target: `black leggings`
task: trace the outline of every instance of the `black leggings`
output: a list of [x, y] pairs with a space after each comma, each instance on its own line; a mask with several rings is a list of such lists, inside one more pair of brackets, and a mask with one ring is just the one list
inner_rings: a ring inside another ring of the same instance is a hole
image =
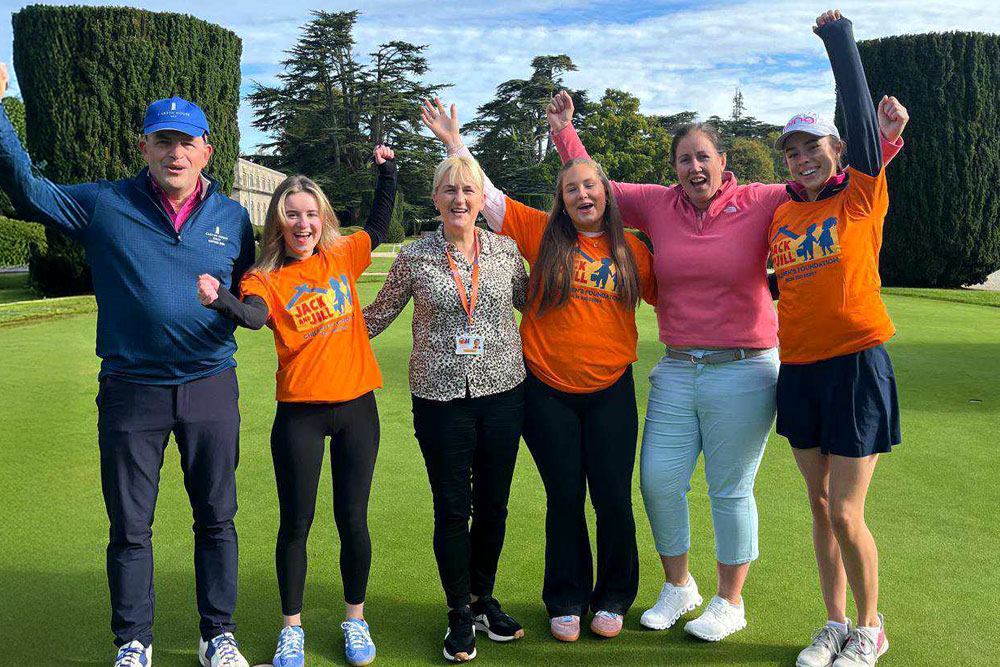
[[326, 438], [330, 437], [335, 519], [341, 542], [340, 566], [345, 600], [350, 605], [364, 602], [371, 561], [371, 544], [367, 523], [367, 511], [380, 434], [377, 408], [373, 393], [369, 392], [357, 398], [341, 403], [301, 403], [279, 402], [271, 435], [271, 445], [280, 509], [280, 521], [275, 556], [283, 614], [290, 616], [301, 612], [307, 565], [306, 542], [313, 519]]
[[[529, 372], [525, 385], [525, 410], [524, 439], [536, 463], [546, 490], [546, 533], [543, 599], [550, 616], [582, 615], [589, 609], [610, 611], [624, 615], [634, 601], [638, 587], [638, 557], [632, 505], [632, 484], [638, 425], [631, 365], [612, 386], [594, 393], [574, 394], [559, 391], [545, 384]], [[588, 486], [596, 517], [597, 567], [596, 584], [585, 512], [585, 501]]]

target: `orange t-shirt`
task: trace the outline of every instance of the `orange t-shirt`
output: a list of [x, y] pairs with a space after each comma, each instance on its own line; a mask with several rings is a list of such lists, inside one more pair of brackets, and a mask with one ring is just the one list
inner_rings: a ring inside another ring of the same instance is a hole
[[828, 198], [812, 202], [789, 201], [777, 208], [769, 229], [771, 259], [777, 274], [780, 293], [778, 305], [780, 358], [784, 363], [809, 363], [857, 352], [887, 341], [896, 332], [880, 295], [881, 282], [878, 271], [879, 254], [882, 242], [884, 218], [888, 209], [888, 195], [884, 169], [875, 177], [849, 168], [849, 183], [842, 191]]
[[[579, 236], [569, 298], [563, 305], [551, 309], [540, 317], [530, 304], [523, 313], [520, 330], [526, 364], [534, 375], [553, 388], [569, 393], [591, 393], [611, 386], [637, 358], [636, 347], [638, 337], [635, 320], [635, 311], [621, 306], [613, 292], [618, 269], [612, 260], [606, 234], [595, 237]], [[534, 265], [547, 222], [548, 214], [507, 198], [501, 233], [514, 239], [530, 267]], [[656, 285], [651, 266], [651, 255], [645, 245], [632, 234], [627, 232], [625, 236], [637, 263], [643, 300], [655, 305]]]
[[371, 239], [367, 233], [359, 232], [340, 239], [328, 250], [321, 250], [309, 258], [285, 266], [269, 274], [249, 273], [241, 282], [242, 294], [260, 296], [267, 304], [269, 312], [267, 324], [273, 331], [278, 358], [276, 399], [287, 402], [342, 402], [356, 398], [382, 385], [382, 377], [369, 341], [356, 288], [356, 279], [370, 265]]

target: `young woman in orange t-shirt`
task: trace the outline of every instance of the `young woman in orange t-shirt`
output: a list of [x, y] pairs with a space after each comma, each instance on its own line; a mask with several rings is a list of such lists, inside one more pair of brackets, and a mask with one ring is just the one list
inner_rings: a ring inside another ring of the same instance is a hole
[[[504, 195], [487, 180], [484, 214], [491, 229], [514, 239], [531, 268], [527, 306], [522, 313], [521, 332], [526, 365], [524, 438], [539, 470], [547, 493], [545, 577], [542, 596], [549, 614], [551, 634], [561, 641], [574, 641], [579, 637], [581, 617], [593, 609], [592, 632], [605, 637], [617, 636], [638, 589], [638, 560], [631, 496], [638, 424], [631, 364], [636, 360], [637, 333], [634, 313], [641, 298], [654, 304], [656, 291], [649, 250], [635, 236], [626, 232], [606, 176], [597, 163], [584, 159], [568, 162], [558, 175], [552, 212], [535, 210]], [[423, 106], [423, 121], [447, 147], [450, 154], [468, 153], [461, 141], [454, 105], [449, 116], [438, 99]], [[597, 562], [596, 583], [584, 509], [588, 486], [597, 519]]]
[[277, 187], [268, 206], [259, 259], [241, 282], [242, 301], [222, 289], [214, 277], [202, 274], [198, 281], [198, 296], [203, 305], [221, 312], [243, 326], [257, 330], [265, 324], [273, 331], [278, 357], [276, 379], [278, 404], [270, 440], [281, 513], [275, 557], [284, 621], [273, 664], [285, 667], [302, 667], [304, 659], [301, 613], [306, 571], [306, 541], [313, 518], [326, 438], [330, 437], [335, 519], [341, 541], [340, 566], [345, 595], [346, 619], [342, 624], [348, 663], [363, 666], [375, 659], [375, 649], [364, 615], [364, 602], [371, 560], [371, 544], [367, 526], [367, 509], [379, 441], [379, 420], [373, 390], [382, 386], [382, 377], [371, 347], [358, 298], [356, 280], [370, 264], [372, 251], [386, 235], [395, 200], [396, 170], [393, 151], [381, 145], [373, 152], [379, 175], [371, 213], [363, 230], [350, 236], [340, 236], [338, 220], [320, 187], [304, 176], [290, 176]]
[[[771, 256], [780, 289], [778, 311], [781, 366], [777, 386], [777, 432], [788, 438], [807, 487], [813, 518], [813, 539], [828, 620], [798, 657], [799, 667], [870, 667], [888, 649], [883, 618], [878, 612], [878, 553], [865, 519], [866, 497], [878, 458], [901, 442], [898, 400], [892, 365], [884, 345], [895, 331], [880, 294], [878, 263], [883, 225], [889, 202], [876, 112], [867, 84], [850, 22], [834, 10], [818, 17], [815, 28], [828, 52], [846, 124], [848, 169], [839, 169], [845, 147], [833, 122], [815, 113], [794, 115], [776, 143], [795, 181], [790, 187], [791, 200], [778, 207], [770, 227]], [[846, 615], [846, 590], [849, 583], [858, 611], [857, 627], [852, 629]], [[883, 111], [905, 123], [890, 99], [882, 98]]]

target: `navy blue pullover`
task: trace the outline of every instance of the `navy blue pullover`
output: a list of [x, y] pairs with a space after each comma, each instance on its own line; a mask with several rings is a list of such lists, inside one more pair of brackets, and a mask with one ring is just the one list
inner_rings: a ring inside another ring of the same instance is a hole
[[235, 366], [234, 323], [216, 311], [201, 306], [196, 297], [196, 276], [205, 272], [219, 278], [222, 288], [237, 290], [243, 273], [255, 260], [253, 232], [248, 213], [241, 205], [218, 192], [218, 184], [211, 179], [202, 199], [177, 233], [151, 187], [147, 168], [135, 177], [112, 182], [102, 180], [92, 184], [58, 185], [35, 173], [29, 155], [24, 151], [6, 114], [0, 109], [0, 184], [20, 216], [67, 234], [82, 244], [90, 265], [98, 308], [96, 353], [102, 360], [100, 376], [113, 375], [138, 383], [173, 385], [208, 376]]

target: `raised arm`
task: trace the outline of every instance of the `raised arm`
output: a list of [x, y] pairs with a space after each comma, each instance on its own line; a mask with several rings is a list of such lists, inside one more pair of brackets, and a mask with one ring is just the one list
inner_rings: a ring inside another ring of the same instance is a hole
[[894, 97], [884, 95], [877, 108], [877, 112], [883, 158], [883, 166], [887, 166], [896, 156], [902, 148], [904, 144], [902, 137], [902, 133], [909, 119], [909, 113], [905, 106]]
[[823, 41], [829, 57], [845, 119], [847, 147], [847, 160], [852, 168], [870, 176], [875, 176], [881, 171], [883, 158], [876, 110], [871, 97], [850, 21], [840, 15], [839, 9], [826, 12], [817, 18], [814, 30]]
[[[45, 178], [35, 174], [31, 160], [21, 143], [5, 111], [0, 108], [0, 189], [7, 193], [14, 207], [23, 219], [38, 222], [78, 238], [84, 235], [89, 225], [101, 188], [98, 184], [57, 185]], [[0, 98], [5, 94], [9, 78], [6, 64], [0, 62]]]
[[[561, 159], [564, 164], [573, 159], [591, 159], [571, 122], [574, 110], [571, 96], [565, 91], [561, 91], [550, 100], [546, 113], [552, 132], [553, 140]], [[627, 226], [637, 228], [644, 231], [648, 228], [649, 214], [657, 204], [666, 189], [659, 184], [631, 184], [611, 181], [612, 191]]]
[[220, 281], [210, 274], [203, 274], [198, 277], [197, 284], [197, 298], [202, 305], [218, 312], [240, 326], [254, 330], [258, 330], [263, 327], [267, 320], [269, 313], [267, 305], [263, 298], [257, 295], [248, 295], [242, 300], [238, 298], [229, 290], [224, 289], [220, 290]]
[[546, 108], [546, 115], [557, 150], [563, 163], [567, 162], [573, 159], [591, 159], [571, 122], [575, 108], [571, 97], [567, 91], [563, 90], [553, 96]]
[[374, 149], [373, 154], [378, 172], [376, 188], [373, 203], [366, 223], [363, 230], [370, 236], [372, 252], [386, 237], [394, 208], [397, 186], [397, 168], [394, 158], [394, 152], [386, 146], [380, 145]]
[[[445, 110], [439, 98], [435, 97], [433, 103], [429, 100], [424, 100], [421, 105], [422, 121], [444, 145], [449, 157], [457, 156], [474, 157], [462, 140], [460, 134], [460, 126], [454, 104], [450, 105], [450, 114], [446, 114]], [[501, 233], [506, 210], [506, 198], [503, 192], [498, 189], [484, 172], [484, 185], [485, 205], [482, 213], [491, 231]]]
[[405, 247], [397, 256], [390, 268], [385, 282], [372, 303], [363, 308], [362, 314], [368, 331], [369, 338], [374, 338], [387, 328], [397, 317], [412, 297], [412, 280], [409, 263], [411, 260]]

